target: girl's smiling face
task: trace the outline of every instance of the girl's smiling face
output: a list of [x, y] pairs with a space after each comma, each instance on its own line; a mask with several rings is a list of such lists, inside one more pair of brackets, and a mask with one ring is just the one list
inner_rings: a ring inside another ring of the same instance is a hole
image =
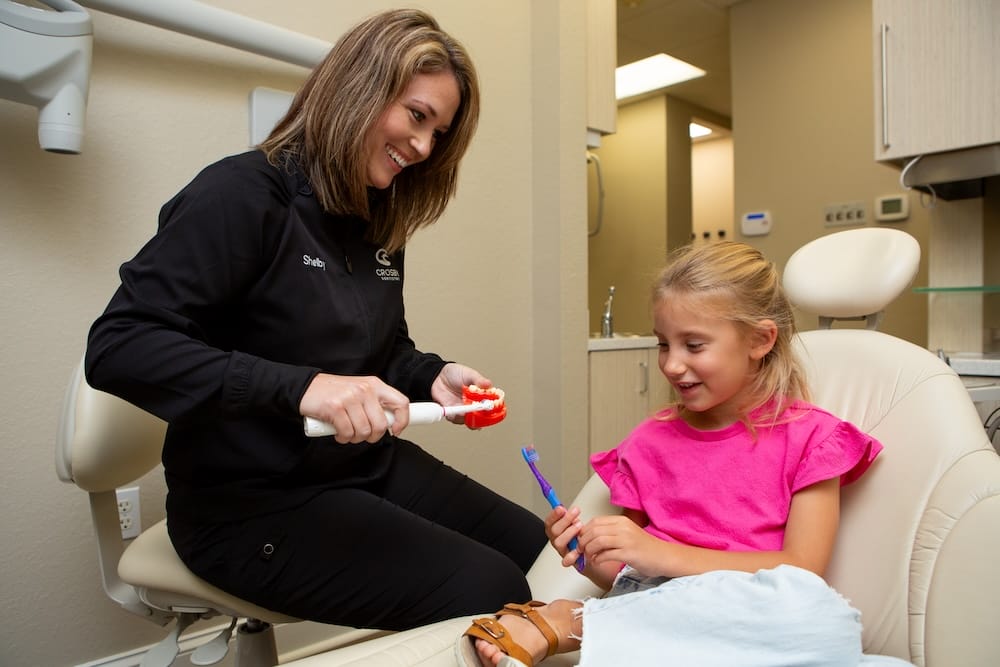
[[749, 388], [761, 361], [773, 345], [776, 328], [769, 319], [759, 323], [760, 330], [747, 331], [735, 323], [720, 317], [713, 301], [669, 294], [655, 306], [653, 314], [654, 332], [659, 340], [658, 363], [661, 371], [674, 388], [684, 409], [681, 416], [692, 426], [704, 430], [719, 430], [739, 420], [744, 416]]
[[370, 130], [365, 144], [368, 156], [367, 173], [367, 185], [380, 189], [389, 188], [394, 177], [406, 167], [425, 160], [431, 153], [437, 138], [448, 131], [460, 104], [461, 99], [457, 81], [451, 70], [431, 73], [419, 73], [415, 75], [403, 93], [391, 104]]

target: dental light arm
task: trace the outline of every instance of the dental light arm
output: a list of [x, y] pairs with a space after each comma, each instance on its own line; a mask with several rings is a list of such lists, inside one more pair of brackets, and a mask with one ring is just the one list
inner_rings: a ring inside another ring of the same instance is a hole
[[11, 0], [0, 0], [0, 98], [39, 107], [39, 143], [44, 150], [62, 153], [77, 153], [81, 151], [90, 73], [93, 33], [91, 19], [85, 7], [309, 68], [319, 63], [333, 46], [328, 42], [191, 0], [38, 0], [55, 11], [27, 6]]
[[77, 153], [81, 150], [88, 92], [92, 49], [92, 26], [90, 17], [82, 7], [69, 0], [42, 0], [52, 11], [22, 5], [11, 0], [0, 0], [0, 97], [39, 108], [38, 138], [40, 146], [47, 151], [62, 153]]
[[92, 9], [254, 53], [311, 69], [323, 59], [332, 47], [331, 43], [193, 0], [78, 0], [80, 4]]

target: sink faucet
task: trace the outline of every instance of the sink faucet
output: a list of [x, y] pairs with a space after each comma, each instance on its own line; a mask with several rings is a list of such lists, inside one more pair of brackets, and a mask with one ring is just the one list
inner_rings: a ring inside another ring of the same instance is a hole
[[607, 300], [605, 303], [605, 309], [602, 316], [601, 327], [601, 338], [609, 338], [613, 337], [613, 326], [612, 305], [614, 296], [615, 288], [614, 286], [610, 286]]

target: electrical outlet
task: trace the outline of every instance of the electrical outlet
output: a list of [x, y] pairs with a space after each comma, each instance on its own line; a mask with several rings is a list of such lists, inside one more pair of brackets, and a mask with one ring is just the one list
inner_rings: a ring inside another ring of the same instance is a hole
[[868, 221], [868, 212], [865, 203], [861, 201], [856, 202], [838, 203], [827, 204], [824, 208], [824, 223], [825, 227], [866, 225]]
[[122, 539], [131, 539], [136, 537], [141, 533], [139, 494], [139, 486], [119, 488], [116, 492]]

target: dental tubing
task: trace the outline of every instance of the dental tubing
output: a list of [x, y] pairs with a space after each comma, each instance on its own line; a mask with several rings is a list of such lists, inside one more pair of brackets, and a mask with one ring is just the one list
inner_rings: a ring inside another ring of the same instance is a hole
[[[447, 406], [434, 402], [414, 402], [409, 405], [409, 424], [431, 424], [453, 416], [465, 416], [465, 425], [475, 429], [498, 423], [507, 415], [503, 391], [496, 389], [480, 389], [473, 384], [463, 389], [463, 404]], [[306, 416], [303, 421], [305, 436], [316, 437], [335, 435], [336, 431], [332, 424]], [[385, 416], [390, 427], [396, 419], [391, 411], [385, 410]]]

